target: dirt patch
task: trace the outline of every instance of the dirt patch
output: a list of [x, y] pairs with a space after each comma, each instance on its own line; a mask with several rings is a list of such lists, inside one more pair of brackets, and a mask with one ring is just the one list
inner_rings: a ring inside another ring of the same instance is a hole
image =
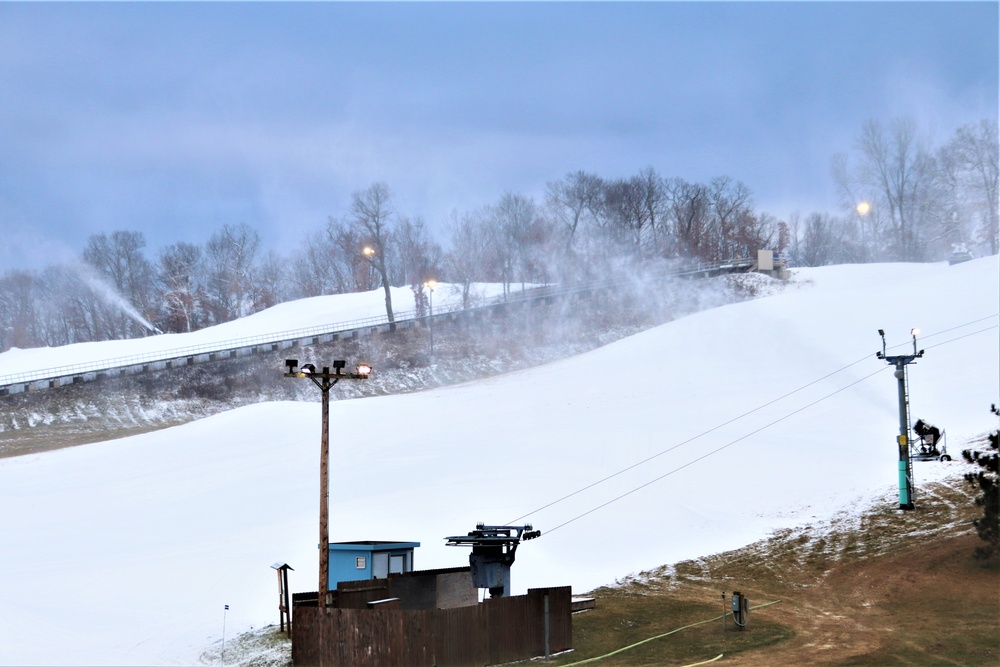
[[[977, 512], [971, 491], [957, 475], [945, 483], [930, 484], [920, 489], [918, 509], [906, 513], [892, 508], [892, 497], [866, 511], [842, 515], [827, 523], [786, 530], [743, 549], [663, 567], [625, 579], [616, 588], [596, 590], [598, 609], [574, 620], [576, 655], [558, 663], [565, 664], [618, 649], [634, 637], [607, 631], [624, 618], [644, 618], [643, 609], [655, 609], [658, 617], [670, 619], [675, 628], [698, 615], [686, 612], [697, 603], [701, 617], [719, 620], [691, 630], [683, 642], [674, 636], [646, 644], [641, 652], [626, 652], [599, 664], [618, 665], [686, 664], [725, 654], [725, 664], [782, 666], [821, 665], [1000, 665], [1000, 564], [977, 561], [972, 554], [979, 542], [970, 523]], [[778, 604], [752, 611], [746, 633], [721, 633], [722, 591], [743, 591], [754, 605], [779, 600]], [[642, 627], [648, 638], [667, 625]]]

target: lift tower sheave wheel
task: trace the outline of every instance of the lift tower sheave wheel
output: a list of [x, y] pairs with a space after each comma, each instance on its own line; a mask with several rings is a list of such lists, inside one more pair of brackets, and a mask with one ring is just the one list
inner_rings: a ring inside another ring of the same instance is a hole
[[529, 540], [540, 536], [541, 531], [533, 530], [532, 525], [514, 526], [488, 526], [479, 523], [474, 530], [463, 536], [447, 537], [447, 546], [472, 546], [472, 552], [469, 558], [474, 587], [489, 589], [491, 597], [506, 597], [510, 595], [510, 568], [514, 561], [517, 548], [522, 540]]

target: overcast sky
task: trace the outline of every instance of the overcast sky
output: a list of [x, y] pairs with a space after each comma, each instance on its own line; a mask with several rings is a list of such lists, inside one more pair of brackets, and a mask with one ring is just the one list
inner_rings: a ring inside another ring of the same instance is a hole
[[850, 151], [865, 120], [911, 116], [934, 145], [945, 142], [958, 126], [998, 114], [998, 2], [811, 3], [273, 3], [174, 3], [48, 4], [0, 2], [0, 275], [13, 268], [36, 268], [78, 256], [90, 234], [124, 229], [144, 231], [151, 260], [163, 246], [179, 241], [202, 243], [223, 224], [246, 222], [258, 230], [267, 246], [288, 254], [305, 233], [346, 212], [351, 192], [384, 180], [395, 194], [395, 208], [440, 230], [451, 212], [475, 209], [511, 190], [542, 199], [545, 184], [580, 168], [608, 178], [629, 176], [650, 165], [662, 175], [700, 182], [724, 174], [749, 186], [758, 208], [783, 218], [793, 211], [836, 211], [838, 200], [828, 171], [832, 154]]

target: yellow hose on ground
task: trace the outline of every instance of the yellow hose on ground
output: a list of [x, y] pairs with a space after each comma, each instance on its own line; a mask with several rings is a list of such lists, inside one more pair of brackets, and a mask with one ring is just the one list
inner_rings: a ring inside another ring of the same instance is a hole
[[[616, 650], [606, 654], [567, 664], [562, 667], [574, 667], [599, 661], [634, 648], [646, 643], [674, 634], [682, 630], [712, 622], [716, 622], [722, 620], [722, 616], [719, 616], [690, 624], [643, 640]], [[774, 601], [750, 607], [751, 610], [763, 608], [781, 602], [781, 600]], [[717, 661], [722, 658], [722, 653], [718, 656], [708, 661], [696, 663], [686, 667], [692, 667]]]

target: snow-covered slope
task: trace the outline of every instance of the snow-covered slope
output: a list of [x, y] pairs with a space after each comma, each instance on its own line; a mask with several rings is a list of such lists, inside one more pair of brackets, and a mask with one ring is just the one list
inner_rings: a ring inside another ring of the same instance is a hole
[[[926, 356], [910, 369], [913, 414], [946, 428], [952, 444], [993, 427], [987, 406], [1000, 398], [1000, 266], [995, 256], [963, 264], [843, 266], [798, 271], [801, 286], [773, 296], [696, 314], [575, 358], [475, 383], [413, 394], [335, 402], [332, 407], [331, 540], [418, 540], [417, 569], [465, 565], [468, 551], [444, 547], [444, 536], [465, 533], [478, 522], [531, 521], [544, 535], [521, 546], [513, 572], [514, 588], [569, 584], [580, 592], [644, 568], [741, 546], [778, 528], [825, 516], [896, 487], [896, 384], [890, 369], [875, 357], [881, 327], [898, 350], [908, 349], [910, 327], [919, 326]], [[271, 562], [289, 562], [292, 590], [316, 590], [319, 411], [318, 404], [276, 403], [252, 406], [157, 433], [0, 462], [0, 534], [5, 535], [0, 560], [0, 664], [189, 664], [222, 635], [223, 605], [229, 604], [227, 634], [277, 621], [277, 588]], [[917, 484], [942, 474], [948, 464], [916, 464]], [[587, 485], [663, 451], [662, 455], [589, 489]]]
[[[10, 349], [0, 354], [0, 381], [6, 376], [80, 364], [88, 364], [126, 357], [163, 353], [164, 358], [171, 356], [169, 351], [204, 346], [214, 350], [239, 339], [263, 336], [268, 340], [277, 339], [281, 333], [314, 327], [327, 327], [357, 320], [386, 317], [384, 290], [380, 288], [369, 292], [314, 297], [280, 304], [241, 319], [189, 333], [157, 335], [143, 338], [82, 343], [51, 348]], [[434, 293], [435, 313], [460, 307], [462, 302], [460, 286], [440, 283]], [[476, 283], [470, 287], [470, 300], [473, 305], [483, 304], [502, 294], [502, 284]], [[408, 288], [391, 288], [393, 308], [396, 313], [412, 312], [415, 307], [413, 291]]]

